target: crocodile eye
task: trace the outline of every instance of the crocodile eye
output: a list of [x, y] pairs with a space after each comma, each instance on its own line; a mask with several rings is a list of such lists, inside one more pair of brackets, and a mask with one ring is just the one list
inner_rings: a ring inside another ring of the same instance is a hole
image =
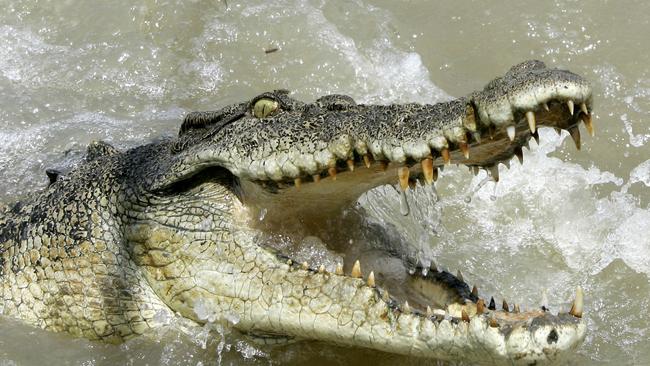
[[260, 118], [264, 118], [269, 116], [278, 110], [279, 105], [277, 101], [267, 98], [262, 98], [255, 102], [253, 109], [253, 113], [255, 117]]

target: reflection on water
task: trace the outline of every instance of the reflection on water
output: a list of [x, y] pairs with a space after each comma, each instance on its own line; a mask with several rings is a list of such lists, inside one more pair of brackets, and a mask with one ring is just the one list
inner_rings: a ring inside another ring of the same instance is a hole
[[[581, 73], [594, 83], [596, 138], [586, 138], [581, 153], [553, 131], [542, 131], [541, 144], [525, 154], [523, 166], [501, 167], [501, 182], [478, 187], [485, 173], [475, 177], [462, 168], [446, 169], [438, 182], [440, 220], [428, 226], [382, 212], [372, 217], [386, 223], [397, 220], [395, 235], [416, 246], [416, 255], [451, 269], [462, 268], [464, 276], [484, 292], [536, 306], [547, 288], [551, 309], [566, 307], [576, 284], [586, 289], [588, 336], [575, 361], [580, 364], [650, 363], [648, 331], [650, 256], [650, 193], [650, 121], [650, 52], [647, 47], [649, 2], [625, 2], [555, 0], [551, 2], [524, 1], [515, 3], [493, 1], [401, 2], [390, 0], [334, 2], [300, 0], [277, 2], [252, 1], [204, 2], [197, 1], [95, 2], [72, 1], [44, 2], [1, 0], [0, 28], [0, 162], [0, 202], [6, 204], [47, 184], [44, 169], [74, 166], [91, 140], [104, 139], [123, 149], [176, 132], [181, 116], [188, 111], [210, 109], [250, 97], [268, 89], [288, 88], [300, 98], [311, 99], [326, 93], [346, 93], [363, 102], [434, 102], [469, 92], [523, 59], [534, 58]], [[415, 363], [419, 361], [367, 351], [333, 347], [314, 343], [261, 348], [233, 332], [199, 342], [203, 330], [169, 331], [159, 340], [136, 339], [121, 346], [104, 345], [43, 332], [0, 317], [0, 356], [5, 364], [194, 364], [284, 364]]]

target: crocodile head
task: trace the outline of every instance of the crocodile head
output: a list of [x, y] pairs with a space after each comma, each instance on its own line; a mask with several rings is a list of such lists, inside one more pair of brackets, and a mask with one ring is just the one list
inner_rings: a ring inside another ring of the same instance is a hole
[[[555, 359], [580, 345], [587, 329], [582, 318], [582, 290], [578, 290], [571, 312], [553, 314], [545, 308], [526, 310], [504, 304], [499, 306], [463, 281], [462, 277], [415, 263], [405, 263], [403, 283], [382, 279], [381, 268], [362, 268], [358, 260], [330, 267], [318, 262], [301, 263], [290, 253], [263, 246], [264, 238], [277, 233], [296, 241], [310, 234], [324, 239], [332, 250], [345, 253], [348, 243], [337, 243], [337, 232], [355, 230], [334, 220], [364, 192], [383, 184], [396, 184], [399, 192], [407, 192], [417, 179], [426, 187], [433, 187], [439, 169], [450, 163], [486, 169], [498, 180], [496, 165], [515, 156], [522, 158], [522, 148], [541, 126], [568, 130], [578, 145], [580, 121], [591, 133], [591, 88], [584, 79], [568, 71], [547, 68], [540, 61], [528, 61], [516, 66], [481, 90], [448, 102], [431, 105], [359, 105], [347, 96], [330, 95], [307, 104], [292, 98], [284, 91], [270, 92], [215, 112], [190, 113], [184, 120], [178, 138], [169, 144], [169, 158], [147, 175], [147, 190], [156, 194], [157, 201], [169, 205], [169, 196], [177, 200], [178, 219], [173, 225], [177, 231], [162, 241], [177, 244], [173, 251], [186, 258], [182, 282], [192, 282], [193, 286], [182, 285], [161, 278], [160, 263], [146, 253], [159, 245], [134, 233], [130, 239], [146, 243], [140, 251], [151, 280], [166, 304], [183, 315], [201, 321], [194, 310], [199, 301], [206, 302], [220, 312], [236, 312], [241, 330], [271, 339], [277, 337], [318, 340], [397, 353], [444, 359], [463, 359], [478, 362], [515, 361], [525, 363]], [[210, 212], [234, 212], [230, 220], [210, 220]], [[408, 214], [408, 202], [403, 202], [401, 214]], [[207, 226], [206, 233], [196, 234], [200, 225]], [[208, 220], [187, 219], [198, 214]], [[262, 211], [266, 219], [258, 220]]]

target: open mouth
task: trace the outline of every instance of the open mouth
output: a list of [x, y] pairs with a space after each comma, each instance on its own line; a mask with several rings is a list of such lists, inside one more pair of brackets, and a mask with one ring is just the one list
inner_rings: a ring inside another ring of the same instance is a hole
[[[433, 321], [469, 322], [475, 318], [485, 318], [489, 325], [507, 333], [519, 327], [528, 328], [549, 324], [558, 325], [579, 322], [583, 311], [583, 294], [580, 288], [568, 313], [551, 314], [546, 303], [532, 309], [522, 309], [518, 303], [483, 295], [477, 287], [466, 283], [460, 271], [454, 273], [417, 262], [398, 245], [388, 244], [370, 249], [357, 241], [350, 243], [350, 232], [360, 232], [364, 219], [349, 213], [357, 199], [362, 193], [384, 184], [393, 184], [403, 200], [400, 214], [409, 215], [409, 205], [430, 204], [426, 202], [408, 202], [406, 192], [416, 186], [431, 190], [434, 195], [438, 171], [451, 164], [465, 164], [475, 171], [486, 169], [494, 180], [499, 180], [497, 166], [500, 162], [506, 164], [516, 156], [522, 164], [522, 150], [531, 138], [538, 139], [537, 128], [544, 127], [568, 130], [579, 150], [580, 146], [579, 124], [583, 122], [588, 133], [594, 133], [587, 100], [571, 100], [553, 99], [542, 103], [532, 111], [516, 111], [514, 120], [501, 126], [476, 124], [475, 131], [465, 131], [466, 140], [452, 144], [441, 150], [431, 149], [430, 154], [418, 160], [410, 158], [397, 162], [383, 155], [368, 153], [360, 154], [353, 148], [345, 154], [349, 157], [314, 175], [274, 180], [250, 180], [240, 179], [241, 199], [251, 212], [252, 224], [270, 235], [264, 245], [276, 251], [279, 259], [287, 263], [291, 268], [363, 279], [396, 314], [409, 313], [429, 318]], [[305, 254], [303, 237], [319, 237], [320, 247]], [[547, 335], [549, 343], [556, 339], [559, 330], [552, 328]]]

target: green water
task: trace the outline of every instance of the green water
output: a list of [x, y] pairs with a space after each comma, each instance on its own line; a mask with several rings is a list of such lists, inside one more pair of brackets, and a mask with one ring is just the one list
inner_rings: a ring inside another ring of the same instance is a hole
[[[307, 101], [327, 93], [345, 93], [362, 102], [433, 102], [470, 92], [524, 59], [536, 58], [583, 75], [594, 84], [596, 137], [591, 138], [583, 131], [583, 150], [577, 153], [570, 139], [542, 130], [542, 143], [525, 154], [526, 164], [503, 168], [499, 185], [486, 184], [467, 201], [468, 192], [480, 182], [464, 169], [447, 169], [439, 183], [443, 231], [430, 245], [437, 263], [447, 268], [463, 268], [463, 275], [483, 291], [534, 306], [547, 288], [552, 309], [566, 308], [576, 284], [586, 289], [587, 339], [572, 362], [576, 364], [650, 364], [649, 320], [650, 302], [650, 190], [650, 48], [648, 43], [650, 3], [642, 1], [438, 1], [234, 1], [45, 1], [0, 1], [0, 202], [9, 203], [47, 185], [43, 169], [73, 165], [91, 140], [102, 139], [124, 148], [150, 141], [158, 136], [175, 134], [182, 116], [189, 111], [211, 109], [273, 89], [286, 88]], [[199, 364], [389, 364], [422, 362], [375, 352], [306, 343], [277, 348], [256, 347], [233, 333], [203, 344], [201, 335], [169, 332], [158, 341], [138, 339], [121, 346], [102, 345], [36, 330], [0, 316], [0, 365]], [[401, 223], [404, 233], [422, 229], [409, 220]]]

